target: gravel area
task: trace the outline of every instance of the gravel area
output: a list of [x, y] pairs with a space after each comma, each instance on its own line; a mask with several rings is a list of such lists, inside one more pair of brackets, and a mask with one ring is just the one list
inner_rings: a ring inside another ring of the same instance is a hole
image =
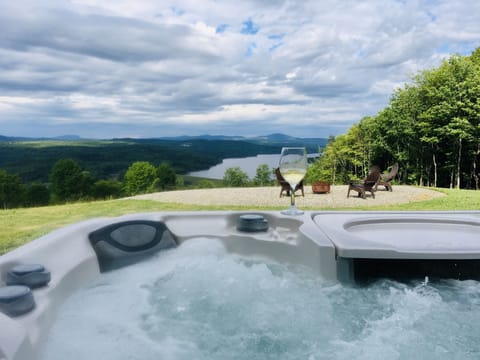
[[[280, 186], [273, 187], [231, 188], [201, 189], [171, 191], [140, 195], [131, 198], [136, 199], [146, 199], [169, 203], [204, 205], [221, 205], [256, 206], [260, 207], [267, 206], [289, 206], [289, 198], [285, 196], [279, 197]], [[368, 192], [366, 199], [358, 198], [356, 192], [351, 192], [349, 198], [347, 198], [348, 185], [331, 186], [331, 192], [327, 194], [314, 194], [310, 186], [305, 187], [305, 197], [300, 196], [297, 190], [296, 205], [301, 208], [327, 208], [386, 205], [427, 200], [446, 195], [433, 190], [409, 186], [393, 186], [393, 192], [378, 190], [373, 199]]]

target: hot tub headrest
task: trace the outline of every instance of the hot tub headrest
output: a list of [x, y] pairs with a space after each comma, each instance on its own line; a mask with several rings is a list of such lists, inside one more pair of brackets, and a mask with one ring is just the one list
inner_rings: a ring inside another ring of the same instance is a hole
[[131, 220], [108, 225], [89, 234], [89, 239], [97, 255], [101, 271], [115, 269], [137, 261], [146, 256], [157, 252], [160, 250], [175, 247], [177, 243], [173, 235], [168, 229], [164, 223], [159, 221], [139, 220]]

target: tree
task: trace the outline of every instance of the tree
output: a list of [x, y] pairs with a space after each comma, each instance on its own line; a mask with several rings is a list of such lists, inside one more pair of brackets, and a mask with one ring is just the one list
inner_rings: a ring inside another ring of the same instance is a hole
[[[461, 173], [462, 147], [463, 141], [472, 139], [472, 135], [471, 135], [473, 128], [469, 121], [463, 118], [455, 117], [445, 128], [445, 133], [453, 138], [457, 146], [456, 172], [456, 176], [455, 185], [457, 189], [460, 189]], [[453, 187], [453, 181], [450, 187]]]
[[23, 198], [23, 187], [19, 176], [11, 174], [4, 170], [0, 169], [0, 206], [4, 209], [11, 208], [19, 206], [22, 202]]
[[[470, 175], [475, 172], [477, 157], [477, 152], [479, 141], [476, 129], [480, 116], [480, 66], [475, 62], [474, 53], [471, 58], [458, 56], [453, 56], [449, 59], [444, 61], [439, 68], [423, 72], [416, 80], [423, 94], [422, 99], [425, 104], [421, 117], [424, 123], [422, 127], [423, 132], [421, 139], [435, 146], [435, 150], [441, 149], [440, 156], [443, 163], [442, 170], [450, 175], [450, 187], [460, 187], [461, 182], [468, 183], [474, 176]], [[470, 171], [465, 171], [461, 168], [469, 165]], [[438, 159], [434, 158], [435, 164]]]
[[254, 185], [259, 186], [268, 186], [273, 184], [272, 177], [271, 179], [272, 171], [267, 164], [262, 164], [258, 166], [256, 170], [256, 174], [253, 180]]
[[130, 166], [125, 174], [124, 179], [124, 186], [125, 192], [129, 195], [135, 195], [148, 192], [153, 192], [156, 182], [158, 182], [157, 176], [157, 172], [155, 168], [151, 163], [139, 161], [140, 162], [135, 162]]
[[240, 167], [233, 167], [227, 169], [224, 174], [223, 181], [223, 182], [225, 186], [236, 187], [240, 187], [248, 185], [248, 183], [249, 179], [247, 174], [243, 171], [242, 171]]
[[307, 174], [307, 180], [313, 181], [317, 179], [330, 177], [332, 183], [345, 181], [349, 179], [364, 178], [369, 168], [376, 164], [383, 170], [395, 163], [399, 163], [400, 167], [399, 175], [402, 182], [424, 185], [476, 188], [480, 186], [480, 106], [480, 47], [469, 58], [455, 55], [445, 61], [437, 68], [424, 71], [414, 77], [412, 82], [394, 92], [388, 105], [375, 116], [366, 117], [349, 129], [347, 133], [330, 139], [319, 160], [311, 166]]
[[374, 159], [376, 159], [383, 148], [382, 139], [378, 131], [378, 121], [375, 117], [367, 116], [360, 120], [360, 122], [358, 125], [359, 130], [359, 134], [358, 138], [362, 163], [362, 169], [369, 169]]
[[105, 200], [111, 198], [117, 198], [121, 196], [123, 191], [122, 187], [123, 187], [121, 182], [116, 180], [98, 180], [94, 185], [92, 193], [95, 199], [103, 199]]
[[49, 204], [50, 200], [50, 192], [47, 186], [43, 184], [37, 183], [33, 183], [26, 186], [25, 205], [30, 207], [41, 206], [45, 206]]
[[89, 196], [93, 180], [88, 172], [82, 170], [78, 163], [71, 159], [61, 159], [56, 162], [53, 167], [49, 177], [51, 184], [52, 193], [56, 201], [70, 201], [77, 200]]
[[169, 163], [165, 162], [163, 162], [158, 166], [156, 171], [158, 180], [158, 186], [163, 190], [170, 188], [174, 188], [176, 186], [176, 182], [177, 178], [175, 171]]
[[307, 183], [311, 183], [312, 184], [318, 181], [325, 181], [333, 184], [332, 177], [333, 173], [325, 160], [322, 156], [315, 161], [315, 162], [308, 167], [307, 172], [305, 178]]
[[216, 187], [215, 183], [213, 181], [205, 179], [203, 179], [198, 182], [197, 187], [201, 189], [214, 188]]

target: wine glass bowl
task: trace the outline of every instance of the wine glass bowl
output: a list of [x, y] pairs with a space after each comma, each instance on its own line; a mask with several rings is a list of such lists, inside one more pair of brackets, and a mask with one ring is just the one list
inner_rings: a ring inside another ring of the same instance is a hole
[[282, 176], [289, 184], [291, 189], [290, 194], [291, 200], [291, 204], [290, 208], [282, 212], [283, 214], [290, 215], [300, 215], [304, 212], [296, 208], [295, 203], [295, 187], [301, 182], [305, 175], [307, 170], [307, 164], [306, 147], [283, 147], [281, 153], [279, 164], [279, 169]]

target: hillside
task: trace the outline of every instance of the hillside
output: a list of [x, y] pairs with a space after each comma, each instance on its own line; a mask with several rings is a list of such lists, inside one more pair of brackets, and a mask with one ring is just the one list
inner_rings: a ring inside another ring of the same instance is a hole
[[288, 138], [284, 139], [248, 138], [234, 140], [228, 139], [194, 137], [177, 139], [126, 139], [94, 140], [76, 139], [70, 136], [68, 140], [48, 139], [28, 139], [22, 138], [0, 137], [0, 167], [12, 173], [19, 175], [24, 182], [46, 182], [53, 165], [59, 159], [71, 158], [78, 162], [82, 168], [90, 172], [97, 179], [121, 178], [129, 166], [136, 161], [148, 161], [156, 166], [162, 162], [167, 161], [174, 167], [177, 173], [182, 174], [198, 170], [206, 169], [220, 162], [224, 158], [253, 156], [259, 154], [272, 154], [279, 153], [282, 146], [307, 146], [310, 152], [318, 152], [318, 146], [325, 144], [325, 139], [306, 139]]

